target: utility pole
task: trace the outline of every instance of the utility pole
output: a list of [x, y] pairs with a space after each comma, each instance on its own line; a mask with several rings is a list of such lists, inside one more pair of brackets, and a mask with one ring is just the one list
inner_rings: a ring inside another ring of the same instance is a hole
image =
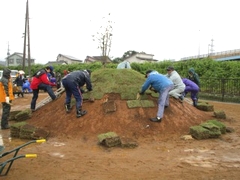
[[[10, 54], [9, 43], [8, 41], [8, 45], [7, 58]], [[9, 67], [9, 59], [7, 59], [7, 67]]]
[[211, 44], [209, 45], [210, 47], [210, 55], [213, 55], [214, 50], [213, 47], [214, 47], [213, 42], [215, 40], [211, 39]]
[[198, 59], [200, 59], [200, 43], [201, 39], [200, 34], [200, 29], [199, 32], [199, 39], [198, 52]]
[[31, 76], [31, 63], [30, 48], [30, 35], [29, 20], [29, 11], [28, 4], [28, 0], [27, 1], [27, 9], [28, 19], [27, 17], [28, 23], [27, 22], [28, 26], [28, 75]]
[[28, 5], [27, 7], [28, 2], [27, 0], [26, 8], [25, 21], [25, 27], [24, 36], [24, 40], [23, 55], [22, 65], [22, 69], [25, 73], [25, 66], [26, 52], [26, 43], [27, 29], [27, 17], [28, 19], [27, 13], [27, 9]]
[[8, 41], [8, 43], [8, 47], [7, 56], [11, 55], [10, 54], [9, 43]]
[[30, 76], [31, 68], [31, 64], [30, 49], [30, 43], [29, 28], [29, 15], [28, 0], [27, 0], [26, 5], [26, 10], [25, 25], [24, 40], [23, 56], [22, 67], [22, 68], [25, 73], [26, 53], [26, 41], [28, 41], [28, 68], [29, 72], [28, 72]]

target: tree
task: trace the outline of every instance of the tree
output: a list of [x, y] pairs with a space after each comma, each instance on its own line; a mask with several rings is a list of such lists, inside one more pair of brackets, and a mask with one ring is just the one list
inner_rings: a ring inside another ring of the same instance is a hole
[[107, 18], [104, 17], [101, 19], [105, 20], [104, 26], [103, 24], [100, 28], [99, 32], [97, 32], [97, 35], [92, 35], [93, 39], [93, 41], [97, 41], [98, 43], [98, 48], [101, 49], [101, 53], [104, 59], [103, 60], [104, 67], [107, 61], [107, 57], [109, 57], [110, 52], [111, 48], [112, 40], [113, 33], [112, 35], [113, 27], [112, 25], [114, 22], [110, 20], [110, 13], [109, 13]]
[[123, 60], [126, 58], [138, 53], [139, 52], [137, 52], [133, 50], [128, 50], [130, 51], [125, 52], [122, 57], [122, 61]]
[[118, 58], [114, 58], [113, 61], [113, 63], [119, 64], [118, 63], [122, 62], [122, 58], [116, 57]]
[[118, 57], [114, 59], [113, 58], [113, 63], [120, 63], [126, 59], [127, 58], [138, 53], [139, 52], [132, 50], [128, 50], [130, 51], [125, 52], [121, 58], [119, 57]]

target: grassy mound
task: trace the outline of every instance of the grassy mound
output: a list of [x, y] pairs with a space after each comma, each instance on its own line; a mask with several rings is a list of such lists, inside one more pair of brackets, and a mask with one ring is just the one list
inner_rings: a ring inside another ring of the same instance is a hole
[[[146, 80], [143, 74], [131, 69], [113, 69], [103, 68], [105, 69], [100, 69], [93, 72], [91, 78], [91, 79], [93, 86], [93, 92], [84, 94], [84, 98], [88, 99], [90, 95], [96, 99], [102, 99], [104, 95], [104, 94], [113, 93], [119, 93], [121, 97], [122, 100], [136, 100], [136, 96], [142, 85], [145, 81]], [[152, 91], [148, 90], [147, 89], [146, 94], [152, 94], [152, 93], [156, 95], [158, 93], [153, 93]], [[142, 100], [147, 99], [147, 95], [145, 95], [141, 97]]]

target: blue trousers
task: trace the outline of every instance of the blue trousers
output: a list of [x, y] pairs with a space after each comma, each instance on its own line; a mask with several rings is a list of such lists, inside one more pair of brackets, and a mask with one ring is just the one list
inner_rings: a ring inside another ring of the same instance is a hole
[[64, 79], [63, 78], [62, 83], [65, 89], [66, 95], [65, 105], [66, 104], [71, 104], [71, 96], [73, 95], [76, 101], [76, 110], [77, 110], [81, 109], [82, 103], [82, 98], [83, 100], [82, 94], [78, 85], [71, 81]]
[[36, 102], [38, 98], [39, 90], [42, 90], [47, 91], [47, 92], [52, 99], [52, 100], [56, 99], [56, 96], [53, 91], [51, 86], [46, 84], [41, 83], [40, 85], [39, 83], [38, 89], [35, 89], [31, 92], [33, 92], [33, 95], [31, 103], [31, 109], [35, 110], [36, 104]]
[[171, 86], [166, 87], [163, 91], [159, 92], [158, 107], [157, 117], [158, 117], [162, 118], [164, 113], [165, 106], [169, 106], [169, 91], [173, 89], [173, 85], [169, 85]]

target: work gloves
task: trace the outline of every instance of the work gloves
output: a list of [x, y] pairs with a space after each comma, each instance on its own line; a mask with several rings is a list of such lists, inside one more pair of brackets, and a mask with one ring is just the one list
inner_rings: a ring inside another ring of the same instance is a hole
[[85, 93], [89, 92], [90, 90], [85, 89], [85, 90], [81, 88], [80, 89], [80, 90], [82, 94]]
[[80, 88], [81, 93], [83, 94], [85, 92], [84, 89]]
[[9, 97], [5, 97], [5, 101], [7, 104], [11, 104], [10, 103]]

